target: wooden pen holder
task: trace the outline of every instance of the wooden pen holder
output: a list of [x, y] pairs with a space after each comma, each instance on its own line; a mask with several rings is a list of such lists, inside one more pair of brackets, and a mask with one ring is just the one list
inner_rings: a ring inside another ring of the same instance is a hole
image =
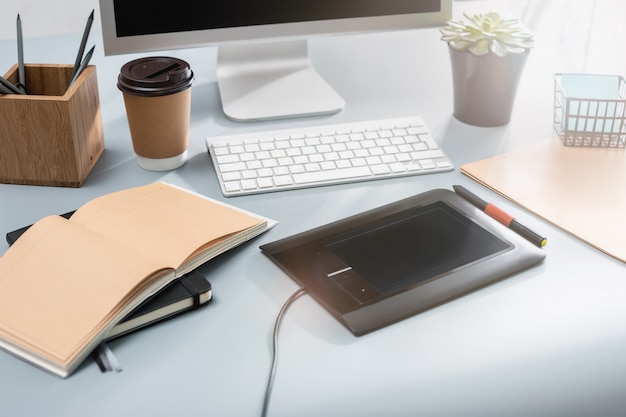
[[[102, 125], [96, 71], [95, 66], [88, 66], [69, 88], [67, 88], [73, 67], [69, 65], [39, 64], [27, 64], [25, 68], [26, 89], [29, 95], [0, 94], [0, 182], [15, 184], [80, 187], [104, 150]], [[14, 65], [4, 77], [13, 83], [17, 83], [18, 66]]]

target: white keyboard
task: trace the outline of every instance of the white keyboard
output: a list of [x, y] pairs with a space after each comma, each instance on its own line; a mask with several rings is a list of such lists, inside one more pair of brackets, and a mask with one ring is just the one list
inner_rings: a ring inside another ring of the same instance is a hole
[[411, 117], [322, 126], [214, 137], [207, 138], [207, 147], [214, 164], [219, 182], [224, 196], [232, 196], [288, 190], [292, 189], [361, 181], [435, 173], [453, 170], [453, 165], [435, 141], [421, 118]]

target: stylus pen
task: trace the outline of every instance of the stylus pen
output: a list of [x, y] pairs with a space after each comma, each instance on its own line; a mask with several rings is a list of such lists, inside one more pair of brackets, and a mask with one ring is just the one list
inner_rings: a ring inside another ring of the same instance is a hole
[[453, 188], [456, 193], [464, 199], [504, 225], [506, 226], [540, 248], [544, 247], [547, 243], [547, 238], [543, 237], [520, 223], [513, 217], [493, 204], [486, 202], [473, 193], [468, 190], [464, 187], [459, 185], [454, 185]]

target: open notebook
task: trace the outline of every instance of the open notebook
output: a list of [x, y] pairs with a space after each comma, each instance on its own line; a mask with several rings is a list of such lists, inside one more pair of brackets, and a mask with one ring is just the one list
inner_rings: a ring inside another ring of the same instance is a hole
[[109, 336], [113, 327], [143, 302], [170, 283], [218, 255], [268, 230], [276, 222], [178, 187], [163, 183], [155, 183], [107, 194], [85, 203], [69, 219], [58, 216], [47, 216], [32, 225], [0, 258], [0, 347], [24, 360], [63, 377], [68, 376], [95, 347]]

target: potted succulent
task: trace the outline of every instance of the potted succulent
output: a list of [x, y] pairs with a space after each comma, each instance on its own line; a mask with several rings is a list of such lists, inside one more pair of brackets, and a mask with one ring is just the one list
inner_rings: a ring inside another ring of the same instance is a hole
[[451, 20], [441, 29], [442, 39], [448, 43], [451, 59], [454, 93], [454, 114], [456, 118], [466, 123], [479, 126], [499, 126], [509, 122], [518, 83], [529, 52], [534, 43], [533, 35], [516, 19], [504, 19], [495, 12], [470, 16], [464, 15], [467, 21]]

